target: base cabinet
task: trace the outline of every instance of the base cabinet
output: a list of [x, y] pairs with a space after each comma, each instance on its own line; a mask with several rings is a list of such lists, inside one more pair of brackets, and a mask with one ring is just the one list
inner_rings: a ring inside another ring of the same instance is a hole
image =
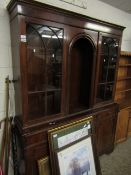
[[[38, 160], [42, 159], [45, 157], [50, 156], [49, 149], [48, 135], [48, 131], [49, 129], [58, 127], [64, 124], [65, 124], [84, 118], [88, 116], [93, 116], [93, 131], [95, 143], [96, 151], [99, 156], [103, 154], [107, 154], [113, 151], [114, 145], [115, 133], [115, 129], [117, 118], [118, 109], [118, 105], [114, 104], [111, 105], [107, 105], [105, 109], [101, 108], [87, 113], [83, 116], [82, 115], [78, 115], [74, 116], [74, 119], [70, 118], [69, 117], [67, 121], [59, 121], [59, 123], [54, 125], [55, 126], [45, 126], [47, 127], [41, 125], [40, 128], [45, 128], [43, 129], [38, 129], [29, 128], [24, 130], [22, 136], [21, 134], [22, 141], [23, 139], [21, 150], [19, 149], [21, 155], [23, 155], [19, 158], [23, 157], [24, 159], [25, 168], [24, 169], [26, 170], [25, 174], [31, 175], [35, 175], [39, 174], [38, 171]], [[18, 128], [17, 127], [19, 125], [16, 125], [17, 130], [16, 129], [16, 134], [18, 137], [18, 141], [19, 139], [19, 135], [20, 133]], [[22, 175], [21, 170], [20, 165], [19, 166], [20, 170], [19, 171]], [[18, 160], [18, 162], [21, 162], [21, 160]]]

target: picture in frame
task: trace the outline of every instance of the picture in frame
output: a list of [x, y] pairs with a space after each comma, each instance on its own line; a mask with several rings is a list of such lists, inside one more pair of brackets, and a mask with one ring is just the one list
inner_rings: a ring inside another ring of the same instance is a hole
[[88, 137], [78, 142], [77, 143], [70, 146], [57, 152], [57, 157], [59, 170], [59, 174], [62, 175], [96, 175], [95, 165], [93, 153], [91, 139], [91, 137]]
[[73, 122], [69, 124], [64, 125], [57, 128], [52, 129], [48, 131], [49, 145], [51, 150], [56, 150], [66, 146], [85, 137], [90, 135], [91, 134], [91, 130], [92, 116], [88, 116], [83, 119]]
[[39, 175], [51, 175], [51, 170], [49, 158], [48, 156], [42, 159], [38, 160], [38, 165]]
[[81, 8], [86, 9], [87, 7], [87, 0], [59, 0], [70, 4], [71, 4], [75, 6], [77, 6]]
[[[64, 156], [64, 150], [68, 152], [70, 152], [72, 149], [72, 145], [80, 146], [85, 142], [87, 143], [88, 141], [89, 148], [90, 150], [84, 159], [88, 159], [89, 154], [90, 156], [90, 170], [89, 175], [96, 175], [100, 174], [100, 166], [98, 157], [96, 153], [96, 149], [94, 143], [94, 139], [92, 136], [93, 127], [93, 123], [92, 116], [85, 116], [85, 118], [73, 122], [69, 124], [64, 125], [56, 128], [54, 128], [48, 131], [49, 147], [50, 153], [51, 165], [53, 173], [53, 175], [63, 175], [63, 172], [61, 172], [61, 168], [64, 164], [64, 162], [62, 166], [59, 162], [61, 161], [62, 157], [60, 159], [60, 154]], [[86, 152], [88, 148], [87, 148], [84, 144], [85, 148], [81, 147], [81, 152], [84, 148]], [[87, 175], [86, 171], [85, 174], [81, 174], [83, 175]], [[76, 149], [76, 153], [77, 155], [77, 151]], [[95, 156], [94, 154], [95, 151]], [[93, 157], [94, 155], [94, 159]]]

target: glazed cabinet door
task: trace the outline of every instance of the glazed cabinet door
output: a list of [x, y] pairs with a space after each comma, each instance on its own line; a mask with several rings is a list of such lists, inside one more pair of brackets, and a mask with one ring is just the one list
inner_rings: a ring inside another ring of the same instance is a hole
[[116, 79], [116, 72], [118, 65], [118, 61], [120, 48], [119, 47], [120, 43], [120, 39], [119, 36], [117, 36], [106, 34], [100, 33], [99, 45], [99, 49], [98, 70], [97, 80], [96, 93], [96, 103], [100, 103], [102, 102], [109, 101], [113, 100], [114, 96], [115, 85]]
[[62, 71], [63, 59], [63, 41], [64, 31], [63, 26], [51, 22], [47, 22], [43, 20], [39, 21], [37, 20], [33, 20], [29, 18], [25, 18], [25, 21], [23, 22], [25, 30], [25, 35], [26, 41], [21, 42], [21, 48], [24, 44], [24, 55], [21, 55], [21, 58], [25, 64], [21, 66], [21, 71], [24, 71], [24, 79], [22, 83], [24, 86], [24, 90], [23, 88], [24, 93], [23, 104], [26, 116], [25, 117], [25, 121], [33, 120], [43, 118], [43, 117], [57, 115], [61, 113], [62, 99], [62, 87], [63, 75]]

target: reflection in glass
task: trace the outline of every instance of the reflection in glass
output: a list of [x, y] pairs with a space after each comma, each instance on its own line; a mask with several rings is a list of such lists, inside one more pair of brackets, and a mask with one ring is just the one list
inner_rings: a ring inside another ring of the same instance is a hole
[[[39, 117], [50, 114], [55, 114], [60, 112], [61, 93], [62, 79], [62, 57], [63, 51], [62, 53], [63, 43], [63, 29], [48, 26], [35, 24], [27, 24], [27, 57], [28, 85], [28, 93], [31, 94], [36, 94], [34, 95], [29, 95], [29, 108], [30, 118], [33, 114], [37, 117]], [[32, 105], [33, 103], [37, 106], [32, 109]], [[43, 93], [45, 95], [44, 96], [39, 94]], [[37, 101], [38, 103], [35, 102]]]
[[[106, 82], [107, 81], [107, 78], [110, 81], [109, 79], [112, 79], [112, 82], [114, 80], [115, 71], [113, 71], [113, 69], [115, 70], [116, 67], [116, 61], [117, 61], [117, 53], [118, 53], [118, 42], [117, 39], [109, 38], [108, 37], [103, 37], [103, 40], [102, 40], [102, 52], [101, 52], [101, 62], [100, 61], [101, 69], [100, 70], [101, 70], [100, 75], [99, 75], [99, 80], [101, 84], [102, 82]], [[114, 75], [111, 74], [111, 76], [113, 76], [113, 78], [109, 78], [110, 75], [108, 73], [111, 72], [111, 70], [114, 72]], [[110, 69], [112, 69], [110, 70]]]
[[[118, 54], [118, 44], [119, 44], [117, 39], [107, 37], [103, 37], [102, 40], [102, 46], [101, 53], [100, 64], [101, 66], [99, 76], [99, 83], [97, 91], [97, 99], [99, 99], [101, 101], [108, 100], [112, 98], [112, 94], [113, 90], [113, 84], [111, 85], [112, 87], [109, 88], [109, 85], [108, 86], [105, 84], [109, 83], [113, 83], [114, 82], [115, 78], [115, 74], [117, 58]], [[110, 89], [110, 91], [108, 90], [109, 89]], [[101, 85], [102, 84], [104, 85]]]
[[35, 94], [31, 93], [33, 94], [29, 94], [28, 96], [29, 106], [29, 110], [30, 118], [32, 118], [32, 119], [36, 117], [37, 116], [41, 116], [45, 115], [45, 93], [41, 93]]
[[112, 98], [113, 88], [114, 84], [112, 83], [108, 84], [107, 83], [105, 90], [105, 100], [110, 100]]
[[102, 84], [98, 85], [97, 101], [97, 102], [101, 102], [106, 100], [110, 100], [112, 97], [113, 90], [114, 84], [115, 83], [109, 83], [105, 84]]
[[103, 85], [98, 85], [98, 86], [97, 90], [98, 88], [97, 97], [97, 102], [100, 102], [104, 100], [105, 98], [105, 85], [101, 84]]

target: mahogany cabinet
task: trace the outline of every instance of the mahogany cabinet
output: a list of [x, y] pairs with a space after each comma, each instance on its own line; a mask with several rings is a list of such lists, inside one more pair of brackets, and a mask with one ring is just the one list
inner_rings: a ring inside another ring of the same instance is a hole
[[118, 109], [118, 105], [114, 101], [114, 94], [116, 78], [121, 41], [122, 34], [124, 27], [91, 18], [86, 16], [71, 12], [47, 5], [36, 2], [24, 0], [12, 0], [7, 7], [10, 15], [11, 35], [12, 47], [13, 69], [15, 96], [16, 113], [15, 120], [15, 126], [14, 130], [17, 138], [17, 148], [19, 155], [17, 158], [18, 165], [17, 170], [21, 174], [35, 175], [38, 174], [37, 160], [49, 155], [48, 130], [73, 121], [92, 115], [93, 116], [95, 136], [97, 151], [98, 155], [111, 152], [114, 146], [114, 140], [116, 124]]

